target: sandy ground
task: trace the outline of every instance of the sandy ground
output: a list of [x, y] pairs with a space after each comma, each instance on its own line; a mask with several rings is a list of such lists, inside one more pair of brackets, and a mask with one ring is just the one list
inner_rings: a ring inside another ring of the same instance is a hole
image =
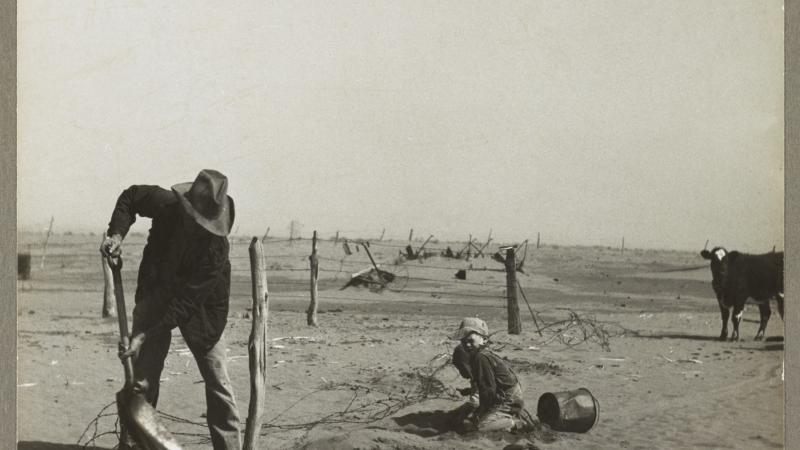
[[[520, 283], [544, 330], [540, 336], [524, 301], [520, 298], [523, 333], [508, 336], [503, 266], [483, 256], [469, 261], [439, 257], [396, 263], [398, 251], [406, 242], [374, 242], [371, 249], [376, 260], [398, 276], [388, 289], [377, 293], [361, 286], [340, 290], [352, 273], [370, 265], [363, 249], [345, 257], [341, 244], [321, 241], [319, 327], [307, 327], [309, 240], [291, 243], [275, 240], [265, 244], [270, 294], [268, 388], [261, 448], [358, 449], [447, 449], [538, 448], [542, 449], [609, 448], [639, 449], [712, 448], [760, 449], [783, 448], [783, 324], [777, 313], [772, 316], [765, 341], [754, 341], [759, 311], [752, 305], [745, 312], [740, 342], [719, 342], [720, 319], [704, 260], [694, 252], [612, 249], [600, 247], [548, 247], [529, 249]], [[102, 286], [97, 235], [52, 237], [44, 269], [40, 268], [39, 246], [33, 247], [33, 279], [18, 284], [18, 426], [20, 449], [76, 449], [90, 443], [106, 450], [115, 447], [114, 394], [123, 386], [122, 369], [116, 356], [117, 321], [100, 317]], [[454, 345], [446, 338], [468, 314], [481, 316], [494, 331], [493, 346], [515, 369], [524, 384], [526, 407], [535, 415], [537, 402], [542, 393], [588, 388], [600, 403], [599, 422], [586, 434], [556, 432], [543, 425], [527, 435], [457, 433], [444, 427], [445, 413], [463, 403], [453, 390], [467, 385], [446, 361]], [[164, 423], [188, 449], [210, 448], [204, 420], [203, 380], [177, 331], [163, 373], [160, 409]], [[250, 327], [250, 289], [246, 239], [233, 241], [234, 278], [231, 312], [226, 336], [230, 370], [243, 423], [246, 416], [249, 394], [247, 343]], [[126, 242], [124, 277], [128, 303], [132, 308], [136, 269], [144, 238], [132, 235]], [[558, 335], [556, 323], [569, 319], [571, 310], [586, 324]], [[20, 236], [20, 242], [41, 243], [40, 236]], [[457, 269], [467, 269], [467, 280], [454, 279]], [[592, 325], [600, 327], [586, 338], [579, 333]], [[447, 243], [435, 243], [430, 248], [443, 249]], [[464, 245], [452, 242], [455, 251]]]

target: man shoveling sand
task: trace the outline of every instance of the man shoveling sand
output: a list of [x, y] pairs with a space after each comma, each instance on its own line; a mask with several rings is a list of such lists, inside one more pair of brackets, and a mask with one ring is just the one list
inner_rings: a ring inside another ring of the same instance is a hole
[[[215, 170], [202, 170], [193, 182], [177, 184], [170, 191], [157, 186], [135, 185], [122, 192], [117, 201], [101, 251], [106, 255], [119, 255], [123, 239], [138, 216], [152, 218], [152, 225], [140, 265], [133, 314], [133, 336], [128, 349], [123, 349], [120, 358], [134, 358], [134, 390], [143, 393], [149, 403], [155, 407], [158, 399], [160, 377], [170, 345], [172, 328], [178, 327], [193, 355], [205, 383], [208, 425], [214, 450], [240, 450], [239, 416], [226, 366], [225, 345], [222, 334], [226, 326], [229, 304], [230, 277], [229, 244], [227, 238], [234, 219], [234, 203], [227, 193], [227, 178]], [[125, 440], [119, 448], [135, 448], [136, 443]]]

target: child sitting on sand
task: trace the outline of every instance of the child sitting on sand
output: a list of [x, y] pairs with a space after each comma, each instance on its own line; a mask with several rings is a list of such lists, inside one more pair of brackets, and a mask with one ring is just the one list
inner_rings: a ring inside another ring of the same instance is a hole
[[460, 394], [469, 397], [466, 402], [454, 410], [450, 412], [450, 424], [455, 429], [464, 429], [464, 422], [479, 407], [479, 398], [477, 386], [472, 378], [470, 364], [471, 355], [467, 351], [463, 345], [460, 344], [455, 347], [452, 357], [452, 362], [461, 376], [465, 379], [470, 381], [470, 386], [462, 389], [456, 389]]
[[[472, 421], [479, 431], [511, 431], [524, 426], [524, 422], [518, 416], [523, 404], [521, 386], [516, 375], [504, 361], [486, 347], [489, 334], [488, 327], [482, 319], [469, 317], [462, 320], [458, 330], [451, 338], [461, 342], [460, 346], [468, 358], [468, 371], [459, 369], [462, 376], [469, 375], [473, 389], [472, 394], [478, 393], [479, 406], [472, 414]], [[454, 363], [458, 368], [464, 358], [457, 346], [454, 355]], [[458, 353], [458, 364], [456, 357]]]

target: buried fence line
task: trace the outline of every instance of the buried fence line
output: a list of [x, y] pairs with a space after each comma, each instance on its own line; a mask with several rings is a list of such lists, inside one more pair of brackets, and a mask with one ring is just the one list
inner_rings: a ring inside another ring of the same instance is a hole
[[[93, 258], [97, 256], [96, 251], [88, 251], [73, 253], [53, 253], [50, 251], [47, 256], [51, 259], [55, 259], [59, 263], [64, 264], [65, 260], [69, 261], [81, 258]], [[450, 267], [419, 263], [411, 264], [407, 264], [411, 261], [423, 261], [421, 259], [398, 262], [393, 262], [393, 265], [407, 265], [410, 267], [418, 267], [434, 269], [451, 270], [457, 270], [457, 267]], [[133, 252], [124, 250], [130, 248], [132, 244], [123, 244], [123, 252], [127, 260], [135, 262], [142, 259], [143, 253], [141, 248]], [[362, 262], [344, 257], [342, 258], [337, 258], [326, 256], [318, 256], [319, 261], [333, 261], [346, 264], [362, 264]], [[267, 253], [266, 256], [271, 259], [278, 258], [305, 260], [307, 257], [300, 254], [285, 253], [277, 254], [271, 254]], [[232, 261], [248, 260], [249, 256], [232, 252], [228, 258]], [[32, 258], [41, 257], [41, 253], [34, 250], [30, 253]], [[490, 269], [474, 268], [468, 270], [496, 270]], [[85, 248], [85, 243], [79, 246]], [[49, 250], [54, 250], [51, 245]], [[499, 271], [503, 269], [495, 269]]]
[[[450, 271], [455, 270], [459, 270], [459, 267], [453, 266], [444, 266], [415, 263], [406, 264], [406, 262], [401, 263], [392, 263], [387, 265], [397, 267], [401, 266], [411, 268], [427, 268], [439, 270], [446, 270]], [[487, 267], [473, 268], [466, 267], [462, 269], [473, 271], [494, 271], [501, 272], [505, 270], [501, 268], [492, 269]], [[343, 261], [339, 259], [327, 257], [320, 257], [319, 260], [338, 262], [342, 263]], [[369, 264], [365, 261], [356, 261], [350, 260], [343, 263], [352, 265], [359, 264]]]
[[478, 294], [467, 292], [457, 292], [439, 291], [441, 292], [425, 290], [407, 289], [403, 289], [399, 291], [391, 291], [394, 292], [404, 292], [422, 294], [427, 294], [431, 296], [458, 296], [478, 298], [493, 299], [505, 299], [504, 295], [492, 295]]
[[[490, 288], [504, 288], [506, 284], [448, 279], [441, 279], [409, 276], [397, 277], [409, 281], [416, 281], [432, 283], [437, 283], [444, 286], [476, 286]], [[98, 275], [88, 277], [79, 273], [68, 274], [60, 274], [55, 278], [50, 277], [42, 279], [42, 281], [54, 282], [61, 281], [81, 281], [89, 284], [104, 283], [104, 276]], [[289, 278], [283, 280], [270, 282], [271, 286], [287, 286], [308, 287], [308, 282], [299, 278], [295, 281]], [[231, 274], [237, 275], [231, 279], [232, 286], [245, 283], [245, 276], [250, 274], [249, 269], [234, 269]], [[124, 279], [136, 282], [137, 268], [131, 268], [123, 269]], [[267, 268], [266, 273], [271, 274], [283, 272], [304, 272], [308, 270], [304, 268], [284, 269], [271, 269]], [[352, 276], [352, 272], [346, 271], [320, 268], [319, 272]], [[317, 279], [326, 283], [344, 279], [332, 277], [332, 278]], [[393, 288], [394, 292], [406, 291], [413, 292], [407, 289]], [[416, 290], [415, 292], [423, 292], [436, 293], [433, 291], [426, 291]], [[86, 291], [97, 291], [97, 289], [89, 289]]]
[[[376, 302], [383, 301], [383, 299], [375, 297], [334, 296], [320, 294], [318, 299], [324, 301], [329, 301], [344, 300], [358, 302]], [[490, 295], [466, 294], [462, 293], [449, 293], [445, 292], [437, 293], [429, 291], [414, 291], [419, 293], [435, 295], [440, 297], [447, 296], [456, 296], [480, 298], [498, 300], [502, 300], [506, 297], [499, 295], [492, 296]], [[274, 292], [270, 294], [273, 300], [307, 300], [309, 295], [301, 294], [289, 294], [281, 292]], [[441, 305], [442, 303], [433, 301], [415, 300], [406, 300], [399, 298], [393, 298], [390, 302], [395, 303], [426, 304], [429, 305]], [[248, 299], [249, 297], [243, 294], [230, 295], [232, 299]], [[499, 304], [494, 305], [490, 304], [482, 306], [502, 308], [503, 306]], [[286, 291], [289, 292], [297, 292], [295, 291]]]
[[[416, 277], [402, 277], [404, 280], [429, 282], [455, 286], [464, 285], [477, 286], [489, 288], [504, 288], [505, 284], [475, 282], [445, 279], [439, 279]], [[67, 281], [73, 281], [77, 280], [91, 284], [104, 283], [105, 279], [103, 276], [86, 277], [85, 275], [77, 274], [66, 274], [64, 275], [59, 275], [57, 279], [48, 278], [42, 281], [55, 282], [60, 280]], [[297, 281], [274, 281], [270, 282], [270, 286], [289, 286], [308, 287], [308, 282], [298, 278]], [[232, 285], [238, 285], [246, 282], [242, 274], [249, 274], [249, 270], [233, 270], [233, 273], [238, 275], [230, 281]], [[133, 268], [127, 270], [123, 270], [124, 278], [135, 283], [136, 279], [137, 269]], [[350, 272], [333, 270], [319, 269], [320, 272], [325, 272], [341, 274], [352, 275]], [[266, 269], [267, 274], [289, 270], [274, 270]], [[342, 280], [335, 278], [328, 278], [321, 281], [328, 282]], [[395, 288], [393, 292], [411, 291], [407, 289], [399, 288]], [[309, 269], [292, 269], [291, 272], [304, 272]], [[436, 293], [433, 291], [426, 291], [416, 290], [415, 292], [423, 292]], [[97, 291], [97, 289], [88, 289], [85, 291]]]
[[[419, 281], [435, 283], [442, 285], [450, 285], [454, 286], [465, 285], [477, 286], [489, 288], [505, 288], [507, 284], [465, 281], [454, 279], [439, 279], [408, 276], [410, 277], [401, 277], [409, 281]], [[274, 281], [270, 283], [271, 285], [294, 286], [303, 287], [308, 286], [308, 282], [299, 279], [296, 281]], [[352, 275], [350, 272], [333, 270], [319, 269], [320, 272], [326, 272], [340, 274]], [[338, 278], [328, 278], [322, 280], [327, 282], [338, 281]], [[267, 270], [268, 273], [273, 272], [280, 272], [280, 270]], [[245, 272], [240, 270], [234, 272], [239, 273]], [[233, 282], [244, 282], [238, 279]]]
[[[267, 253], [265, 256], [269, 258], [294, 258], [305, 259], [303, 255], [295, 254], [271, 254]], [[233, 259], [249, 259], [248, 255], [232, 255], [228, 258]]]
[[[500, 290], [503, 286], [489, 286], [485, 293], [475, 292], [453, 291], [440, 291], [406, 288], [385, 288], [390, 292], [401, 294], [405, 293], [414, 294], [423, 294], [433, 296], [459, 296], [476, 298], [497, 299], [506, 299], [507, 297], [500, 292], [493, 295], [490, 290], [496, 289]], [[295, 292], [304, 290], [308, 288], [308, 281], [301, 281], [299, 282], [270, 282], [270, 286], [285, 288], [297, 288], [295, 289], [285, 289], [281, 292]], [[321, 299], [331, 298], [330, 296], [318, 293], [316, 298]], [[380, 283], [376, 281], [372, 283], [376, 288], [382, 287]], [[380, 297], [372, 297], [377, 301]], [[372, 298], [364, 298], [364, 300], [369, 300]], [[296, 297], [298, 298], [309, 298], [307, 297]], [[342, 289], [336, 289], [337, 292]]]
[[[267, 272], [305, 272], [309, 270], [308, 268], [274, 268], [266, 267]], [[246, 273], [249, 271], [246, 269], [233, 269], [231, 273]]]
[[448, 284], [455, 285], [474, 285], [488, 287], [506, 287], [506, 284], [494, 283], [489, 283], [483, 282], [447, 279], [436, 279], [430, 278], [408, 276], [409, 280], [425, 281]]
[[[459, 297], [493, 299], [507, 299], [509, 326], [509, 333], [518, 335], [521, 331], [521, 322], [519, 318], [519, 308], [516, 291], [520, 291], [535, 323], [536, 329], [540, 336], [542, 327], [537, 323], [537, 318], [519, 282], [516, 278], [516, 271], [509, 271], [509, 267], [514, 267], [516, 263], [516, 251], [514, 247], [506, 248], [506, 269], [507, 277], [505, 294], [493, 291], [504, 287], [499, 283], [485, 283], [451, 279], [442, 279], [408, 276], [404, 277], [406, 284], [401, 287], [387, 287], [388, 291], [396, 293], [419, 294], [435, 297]], [[311, 262], [309, 268], [292, 268], [270, 269], [266, 267], [266, 260], [262, 269], [265, 273], [296, 272], [310, 271], [310, 287], [312, 301], [307, 312], [309, 324], [314, 324], [313, 312], [316, 308], [314, 304], [321, 299], [350, 299], [358, 301], [375, 301], [370, 298], [342, 297], [324, 295], [320, 296], [318, 292], [319, 271], [338, 274], [344, 274], [349, 273], [341, 269], [333, 269], [319, 268], [318, 259], [332, 260], [342, 264], [346, 261], [319, 257], [316, 251], [316, 239], [312, 238], [312, 254], [309, 258]], [[486, 289], [468, 291], [460, 290], [453, 291], [428, 289], [415, 289], [407, 286], [408, 281], [417, 281], [435, 283], [442, 285], [438, 287], [459, 285], [480, 286]], [[275, 286], [287, 288], [292, 291], [301, 289], [305, 282], [298, 280], [297, 282], [289, 281], [279, 281], [274, 283]], [[458, 267], [433, 266], [421, 264], [419, 266], [452, 271]], [[231, 272], [240, 275], [246, 273], [252, 274], [252, 267], [249, 272], [245, 270], [237, 269]], [[242, 279], [237, 277], [235, 284], [239, 283]], [[413, 263], [402, 267], [414, 267]], [[376, 263], [372, 260], [374, 271]]]

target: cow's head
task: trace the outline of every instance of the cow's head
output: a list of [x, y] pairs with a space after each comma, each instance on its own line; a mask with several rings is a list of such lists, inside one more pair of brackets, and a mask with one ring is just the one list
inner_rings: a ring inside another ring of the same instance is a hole
[[710, 265], [712, 273], [713, 283], [716, 285], [721, 282], [724, 276], [729, 253], [725, 248], [719, 247], [715, 247], [711, 251], [704, 249], [699, 253], [703, 258], [711, 261]]

